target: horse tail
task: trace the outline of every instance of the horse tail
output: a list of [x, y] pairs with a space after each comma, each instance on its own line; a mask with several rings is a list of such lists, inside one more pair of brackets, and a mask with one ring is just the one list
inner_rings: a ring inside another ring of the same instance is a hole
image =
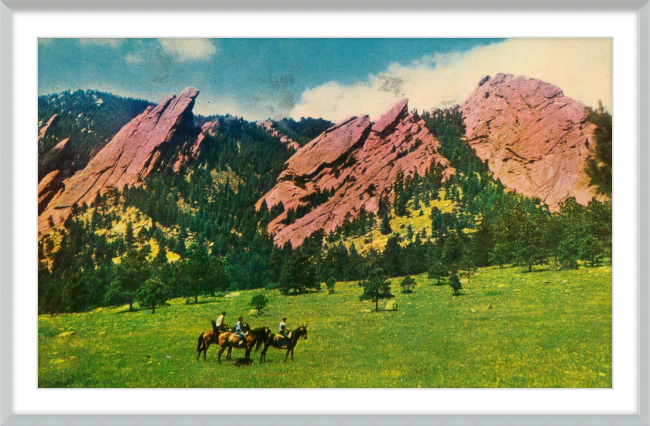
[[197, 351], [201, 351], [203, 344], [203, 340], [204, 334], [203, 332], [199, 335], [198, 342]]

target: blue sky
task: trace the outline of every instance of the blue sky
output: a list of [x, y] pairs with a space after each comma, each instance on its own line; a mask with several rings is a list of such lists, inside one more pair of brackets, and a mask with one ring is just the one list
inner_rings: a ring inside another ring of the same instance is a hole
[[[203, 115], [232, 113], [252, 120], [257, 119], [308, 115], [337, 120], [351, 114], [378, 114], [398, 98], [408, 96], [412, 107], [429, 108], [462, 101], [484, 74], [490, 73], [489, 52], [495, 49], [516, 63], [518, 58], [508, 54], [511, 40], [477, 39], [40, 39], [39, 44], [39, 95], [75, 89], [96, 89], [124, 96], [138, 97], [155, 102], [188, 86], [193, 86], [201, 91], [194, 111]], [[465, 69], [465, 63], [473, 69], [462, 81], [457, 69]], [[476, 63], [475, 57], [487, 54], [489, 59]], [[509, 72], [507, 63], [500, 66], [499, 72]]]

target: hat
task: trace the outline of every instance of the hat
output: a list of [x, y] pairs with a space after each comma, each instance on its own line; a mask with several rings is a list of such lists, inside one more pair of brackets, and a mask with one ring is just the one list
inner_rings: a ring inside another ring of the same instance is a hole
[[288, 318], [286, 317], [282, 317], [282, 320], [286, 320]]

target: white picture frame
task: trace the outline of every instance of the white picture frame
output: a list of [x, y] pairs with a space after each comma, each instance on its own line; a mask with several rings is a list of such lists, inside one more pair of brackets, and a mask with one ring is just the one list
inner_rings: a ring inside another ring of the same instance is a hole
[[[354, 0], [345, 2], [331, 1], [171, 1], [167, 2], [135, 0], [128, 2], [90, 0], [58, 1], [0, 0], [0, 306], [0, 425], [54, 424], [159, 425], [186, 424], [291, 425], [306, 424], [319, 425], [406, 424], [495, 425], [500, 424], [543, 425], [583, 424], [588, 425], [650, 425], [650, 339], [650, 295], [648, 284], [650, 276], [649, 253], [650, 227], [647, 220], [650, 216], [650, 105], [650, 1], [594, 1], [590, 0], [501, 2], [497, 1], [376, 1]], [[13, 253], [14, 249], [13, 240], [18, 237], [18, 230], [14, 228], [13, 187], [15, 172], [13, 165], [13, 110], [14, 80], [12, 71], [13, 12], [24, 10], [62, 12], [100, 10], [120, 11], [175, 10], [205, 10], [228, 11], [238, 10], [291, 11], [306, 11], [321, 10], [348, 13], [363, 13], [367, 11], [403, 9], [429, 11], [474, 11], [499, 12], [536, 10], [573, 12], [601, 10], [632, 11], [638, 14], [639, 24], [639, 145], [639, 249], [639, 340], [638, 414], [634, 415], [599, 415], [586, 413], [578, 415], [541, 415], [534, 413], [515, 415], [377, 415], [367, 414], [330, 416], [323, 413], [292, 415], [229, 415], [225, 416], [197, 415], [107, 415], [95, 414], [73, 415], [28, 415], [14, 414], [12, 402], [13, 382], [13, 369], [12, 334], [15, 330], [12, 320]]]

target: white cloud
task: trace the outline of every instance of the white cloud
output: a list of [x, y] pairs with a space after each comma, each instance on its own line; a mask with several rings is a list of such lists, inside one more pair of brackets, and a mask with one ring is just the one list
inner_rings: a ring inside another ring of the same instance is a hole
[[416, 108], [421, 111], [461, 103], [468, 97], [484, 76], [504, 73], [527, 76], [549, 82], [561, 88], [565, 94], [589, 106], [597, 106], [600, 100], [608, 110], [612, 111], [612, 45], [610, 39], [511, 39], [504, 42], [475, 48], [463, 53], [452, 53], [425, 57], [408, 65], [392, 64], [383, 72], [377, 75], [369, 75], [364, 81], [350, 85], [343, 85], [333, 81], [304, 91], [290, 116], [297, 118], [302, 116], [321, 117], [333, 120], [339, 120], [351, 115], [368, 114], [375, 119], [400, 97], [410, 98], [410, 108]]
[[122, 43], [124, 39], [114, 38], [79, 38], [78, 41], [83, 46], [97, 46], [111, 48], [118, 48]]
[[128, 63], [131, 64], [135, 64], [140, 63], [144, 61], [143, 57], [137, 54], [136, 54], [131, 53], [124, 56], [124, 60]]
[[217, 48], [210, 39], [175, 38], [161, 38], [163, 39], [158, 39], [164, 51], [170, 55], [179, 62], [183, 62], [195, 60], [205, 60], [217, 53]]

